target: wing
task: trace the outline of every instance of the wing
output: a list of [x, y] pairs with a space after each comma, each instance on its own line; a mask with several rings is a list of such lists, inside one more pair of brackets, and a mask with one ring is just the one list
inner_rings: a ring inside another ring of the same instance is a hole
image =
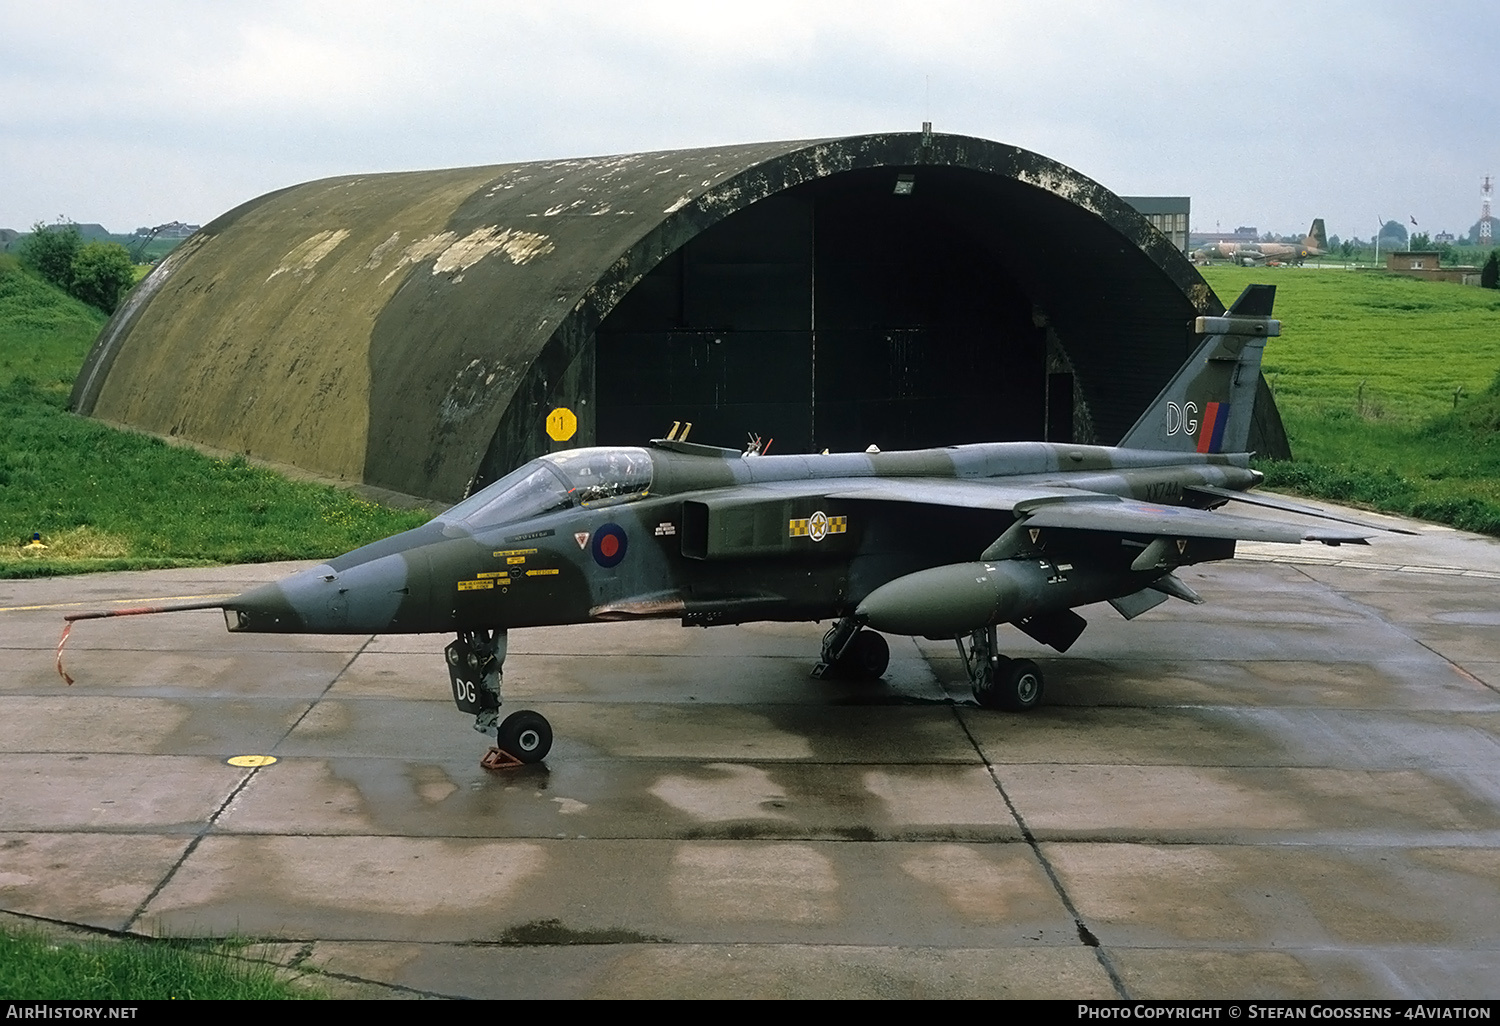
[[1065, 652], [1083, 631], [1085, 621], [1073, 608], [1105, 600], [1129, 620], [1173, 596], [1197, 604], [1203, 599], [1174, 574], [1179, 566], [1233, 557], [1235, 541], [1363, 543], [1370, 531], [1340, 525], [1308, 526], [1236, 516], [1199, 508], [1159, 505], [1104, 493], [1022, 482], [996, 483], [974, 480], [908, 482], [884, 479], [826, 493], [841, 499], [933, 504], [1010, 511], [1014, 521], [979, 555], [979, 560], [935, 566], [886, 581], [859, 601], [855, 616], [879, 631], [951, 638], [1005, 621], [1043, 643]]
[[1325, 509], [1259, 493], [1249, 493], [1205, 485], [1194, 485], [1184, 490], [1217, 502], [1232, 501], [1260, 507], [1359, 526], [1373, 532], [1386, 532], [1418, 536], [1419, 532], [1404, 528], [1378, 524]]
[[1015, 510], [1028, 526], [1168, 537], [1296, 543], [1315, 540], [1327, 544], [1366, 544], [1369, 531], [1342, 527], [1306, 526], [1257, 519], [1185, 507], [1156, 505], [1133, 500], [1110, 497], [1115, 501], [1084, 502], [1048, 502], [1018, 505]]
[[[897, 502], [1013, 512], [1027, 527], [1044, 527], [1123, 534], [1294, 543], [1316, 541], [1328, 544], [1362, 544], [1373, 530], [1367, 525], [1357, 525], [1362, 529], [1311, 527], [1233, 515], [1187, 507], [1157, 505], [1107, 494], [1060, 486], [976, 480], [885, 478], [863, 481], [851, 487], [826, 491], [827, 498], [863, 501]], [[1240, 493], [1195, 486], [1192, 490], [1219, 497], [1238, 497]], [[1316, 515], [1312, 509], [1290, 509]]]
[[1040, 500], [1053, 501], [1096, 501], [1115, 497], [1064, 486], [1007, 483], [1003, 481], [937, 478], [891, 478], [861, 479], [843, 488], [836, 487], [825, 493], [827, 498], [862, 501], [892, 502], [993, 510], [1011, 512], [1019, 505]]

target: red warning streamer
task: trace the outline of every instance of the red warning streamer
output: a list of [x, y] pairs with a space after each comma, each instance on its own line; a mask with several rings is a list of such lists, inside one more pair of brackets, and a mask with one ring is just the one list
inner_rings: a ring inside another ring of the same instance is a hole
[[75, 621], [121, 616], [143, 615], [160, 613], [209, 609], [224, 609], [224, 601], [208, 601], [203, 602], [179, 603], [157, 606], [136, 607], [125, 609], [66, 614], [63, 618], [66, 622], [57, 646], [56, 670], [68, 686], [76, 682], [65, 670], [63, 664], [63, 650]]
[[68, 675], [63, 666], [63, 650], [72, 628], [72, 622], [66, 622], [57, 646], [56, 659], [56, 670], [69, 687], [74, 683], [74, 679]]

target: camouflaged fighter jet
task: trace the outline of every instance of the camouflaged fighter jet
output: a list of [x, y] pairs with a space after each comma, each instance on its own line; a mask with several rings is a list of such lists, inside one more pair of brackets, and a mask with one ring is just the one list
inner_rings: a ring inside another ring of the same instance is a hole
[[509, 628], [648, 618], [679, 618], [685, 626], [831, 619], [814, 675], [878, 678], [889, 661], [884, 633], [956, 639], [980, 705], [1021, 712], [1043, 702], [1044, 676], [1033, 661], [1001, 656], [996, 627], [1004, 623], [1065, 652], [1086, 626], [1073, 607], [1105, 601], [1131, 619], [1171, 597], [1202, 601], [1174, 572], [1178, 567], [1233, 557], [1236, 541], [1363, 543], [1371, 529], [1311, 528], [1212, 512], [1231, 498], [1341, 519], [1279, 500], [1241, 495], [1262, 479], [1245, 452], [1263, 347], [1280, 325], [1270, 318], [1275, 287], [1251, 285], [1224, 316], [1198, 318], [1195, 328], [1206, 339], [1117, 447], [1021, 442], [964, 445], [913, 451], [768, 456], [662, 438], [645, 447], [595, 447], [559, 452], [533, 460], [421, 526], [230, 599], [155, 609], [222, 608], [231, 632], [454, 633], [445, 653], [454, 699], [503, 750], [522, 763], [544, 759], [553, 739], [547, 719], [529, 710], [500, 719], [502, 670]]

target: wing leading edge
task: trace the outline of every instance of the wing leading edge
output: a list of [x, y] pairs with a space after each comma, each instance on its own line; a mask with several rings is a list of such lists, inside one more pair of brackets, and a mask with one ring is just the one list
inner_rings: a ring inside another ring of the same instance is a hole
[[872, 478], [848, 487], [826, 492], [826, 498], [843, 500], [891, 502], [1012, 512], [1018, 505], [1039, 500], [1056, 501], [1080, 501], [1109, 500], [1114, 496], [1061, 486], [1016, 485], [986, 480], [929, 478]]
[[[827, 498], [860, 501], [894, 502], [1012, 512], [1026, 526], [1138, 535], [1291, 543], [1314, 541], [1329, 544], [1368, 544], [1369, 526], [1359, 525], [1361, 529], [1321, 526], [1309, 527], [1186, 507], [1151, 504], [1110, 494], [1056, 486], [1023, 486], [977, 480], [934, 480], [886, 478], [867, 481], [855, 487], [826, 492]], [[985, 558], [1006, 558], [998, 553], [987, 553]]]
[[1088, 503], [1045, 502], [1030, 509], [1019, 505], [1016, 510], [1029, 527], [1045, 527], [1127, 534], [1247, 541], [1295, 543], [1314, 541], [1330, 544], [1367, 544], [1368, 532], [1339, 527], [1323, 526], [1307, 527], [1184, 507], [1155, 505], [1128, 499]]

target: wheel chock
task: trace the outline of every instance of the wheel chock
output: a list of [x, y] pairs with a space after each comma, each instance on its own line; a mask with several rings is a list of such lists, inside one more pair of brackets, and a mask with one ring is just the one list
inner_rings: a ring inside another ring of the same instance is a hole
[[491, 747], [483, 757], [480, 762], [481, 767], [487, 770], [501, 770], [517, 768], [525, 765], [522, 761], [511, 754], [497, 747]]

